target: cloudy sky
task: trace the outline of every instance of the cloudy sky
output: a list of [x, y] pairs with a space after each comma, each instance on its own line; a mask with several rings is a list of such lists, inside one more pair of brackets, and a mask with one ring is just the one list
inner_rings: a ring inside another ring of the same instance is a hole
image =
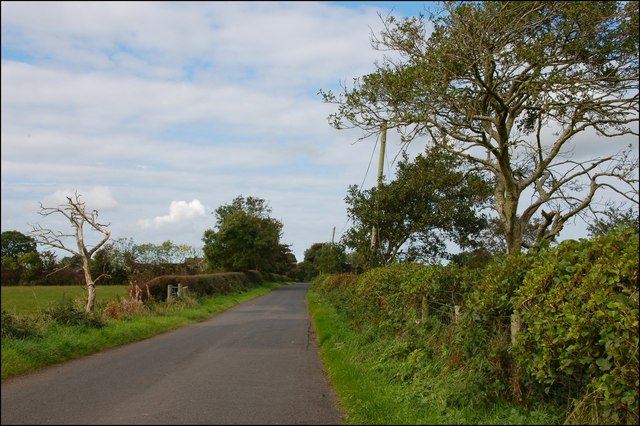
[[[380, 32], [380, 15], [414, 16], [435, 4], [427, 2], [28, 2], [2, 1], [1, 128], [1, 229], [30, 233], [33, 224], [67, 231], [63, 218], [38, 216], [39, 206], [56, 207], [77, 190], [89, 208], [99, 210], [101, 220], [109, 223], [113, 238], [132, 238], [136, 244], [171, 242], [201, 248], [204, 231], [215, 224], [214, 210], [241, 195], [266, 199], [274, 217], [284, 223], [283, 243], [289, 244], [299, 262], [312, 243], [331, 241], [334, 226], [336, 242], [349, 226], [344, 199], [349, 185], [375, 186], [378, 153], [375, 139], [358, 142], [360, 131], [335, 131], [326, 121], [336, 107], [323, 103], [317, 91], [336, 88], [374, 70], [383, 53], [371, 49], [371, 34]], [[613, 145], [587, 135], [578, 136], [580, 149], [590, 155]], [[385, 171], [390, 176], [394, 158], [401, 148], [397, 134], [389, 134]], [[563, 236], [573, 238], [586, 236], [585, 224], [567, 228]], [[422, 151], [425, 146], [416, 140], [408, 149], [412, 156]]]
[[[414, 16], [431, 5], [421, 2], [2, 2], [2, 126], [1, 131], [2, 231], [15, 230], [28, 234], [34, 223], [53, 228], [67, 226], [59, 219], [38, 216], [39, 202], [53, 208], [76, 190], [91, 209], [97, 209], [115, 238], [133, 238], [136, 244], [170, 241], [201, 248], [203, 232], [215, 224], [214, 210], [239, 195], [264, 198], [272, 209], [272, 216], [284, 222], [283, 242], [290, 245], [299, 262], [312, 243], [330, 241], [335, 226], [337, 242], [347, 226], [345, 195], [349, 184], [375, 186], [377, 155], [368, 171], [376, 140], [357, 142], [360, 132], [338, 131], [328, 126], [327, 117], [335, 108], [322, 102], [318, 89], [331, 89], [373, 70], [373, 63], [382, 56], [370, 47], [370, 34], [380, 28], [378, 13]], [[390, 134], [387, 168], [400, 148], [399, 141]], [[411, 148], [415, 154], [423, 149], [416, 145]]]

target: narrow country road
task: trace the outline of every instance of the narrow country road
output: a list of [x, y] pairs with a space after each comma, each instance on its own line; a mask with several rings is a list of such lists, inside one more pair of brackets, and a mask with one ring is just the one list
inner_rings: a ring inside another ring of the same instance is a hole
[[1, 424], [175, 424], [341, 424], [341, 416], [334, 395], [325, 378], [305, 300], [308, 283], [281, 286], [263, 297], [241, 304], [208, 320], [142, 341], [44, 369], [38, 372], [2, 382], [1, 391]]

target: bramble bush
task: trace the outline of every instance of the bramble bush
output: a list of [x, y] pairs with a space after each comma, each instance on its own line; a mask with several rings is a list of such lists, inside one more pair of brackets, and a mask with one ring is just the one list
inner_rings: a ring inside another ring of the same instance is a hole
[[[570, 406], [565, 419], [567, 423], [638, 423], [638, 234], [631, 230], [620, 230], [592, 240], [566, 241], [554, 248], [544, 246], [525, 254], [497, 256], [483, 267], [433, 266], [397, 264], [371, 270], [359, 276], [346, 274], [320, 277], [313, 283], [325, 298], [361, 328], [389, 340], [389, 345], [375, 353], [381, 366], [393, 367], [398, 380], [405, 382], [424, 400], [433, 388], [443, 386], [448, 377], [465, 377], [465, 385], [448, 387], [454, 393], [445, 397], [453, 405], [492, 403], [502, 399], [514, 399], [525, 404], [550, 403], [556, 406]], [[521, 328], [515, 346], [511, 345], [510, 317], [515, 311], [521, 315]], [[454, 305], [461, 306], [461, 316], [453, 322]]]
[[2, 309], [1, 312], [1, 320], [0, 325], [2, 338], [15, 339], [21, 339], [31, 337], [35, 337], [39, 335], [39, 329], [35, 320], [29, 317], [16, 316]]
[[638, 340], [638, 234], [628, 230], [620, 230], [592, 240], [565, 241], [555, 249], [543, 250], [537, 255], [514, 300], [516, 308], [521, 312], [523, 328], [514, 347], [514, 354], [528, 382], [538, 384], [546, 394], [562, 394], [574, 399], [573, 410], [569, 417], [575, 422], [638, 423], [638, 383], [639, 377]]
[[42, 314], [44, 319], [48, 321], [54, 322], [60, 325], [69, 326], [86, 326], [94, 328], [100, 328], [104, 326], [104, 322], [101, 318], [99, 313], [95, 312], [88, 313], [74, 301], [65, 299], [57, 303], [44, 309]]

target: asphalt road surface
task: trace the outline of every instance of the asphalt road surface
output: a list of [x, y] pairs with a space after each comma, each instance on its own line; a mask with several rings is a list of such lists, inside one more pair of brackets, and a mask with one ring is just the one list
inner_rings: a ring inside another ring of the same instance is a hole
[[260, 298], [241, 304], [211, 319], [145, 340], [85, 357], [2, 382], [1, 389], [1, 420], [2, 424], [235, 424], [341, 424], [341, 414], [323, 371], [305, 300], [308, 283], [281, 286]]

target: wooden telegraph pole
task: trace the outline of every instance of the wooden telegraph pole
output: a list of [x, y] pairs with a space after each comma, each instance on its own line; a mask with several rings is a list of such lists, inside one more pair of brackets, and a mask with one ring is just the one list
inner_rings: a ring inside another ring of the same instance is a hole
[[[383, 171], [385, 154], [386, 144], [387, 128], [387, 124], [384, 120], [381, 126], [381, 145], [380, 150], [377, 181], [378, 189], [382, 188], [383, 180]], [[375, 225], [373, 225], [371, 235], [371, 248], [373, 252], [376, 248], [377, 242], [377, 230]]]

